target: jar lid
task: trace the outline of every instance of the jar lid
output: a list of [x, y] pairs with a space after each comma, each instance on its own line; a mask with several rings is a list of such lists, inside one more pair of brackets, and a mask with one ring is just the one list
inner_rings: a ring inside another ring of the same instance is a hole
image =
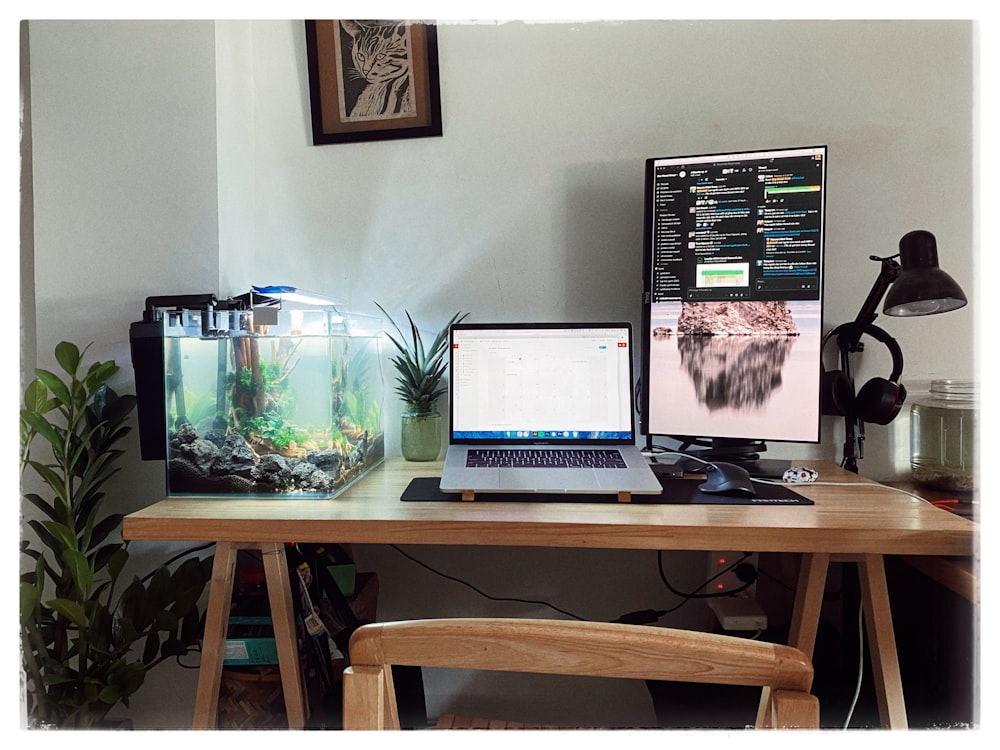
[[931, 380], [930, 389], [931, 394], [947, 399], [966, 400], [974, 399], [978, 397], [978, 390], [977, 383], [971, 380], [949, 379]]

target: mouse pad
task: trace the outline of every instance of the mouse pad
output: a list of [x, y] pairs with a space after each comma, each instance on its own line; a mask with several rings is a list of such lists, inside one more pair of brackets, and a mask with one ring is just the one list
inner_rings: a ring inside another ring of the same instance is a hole
[[[667, 476], [657, 476], [664, 490], [660, 495], [632, 495], [630, 504], [667, 504], [764, 505], [814, 505], [813, 501], [798, 494], [784, 485], [757, 484], [757, 497], [721, 495], [703, 493], [697, 488], [702, 479]], [[479, 493], [473, 502], [529, 502], [618, 503], [616, 495], [604, 494], [533, 493]], [[440, 501], [449, 502], [462, 502], [460, 493], [444, 493], [439, 490], [440, 477], [420, 477], [412, 480], [400, 498], [401, 501], [426, 502]]]

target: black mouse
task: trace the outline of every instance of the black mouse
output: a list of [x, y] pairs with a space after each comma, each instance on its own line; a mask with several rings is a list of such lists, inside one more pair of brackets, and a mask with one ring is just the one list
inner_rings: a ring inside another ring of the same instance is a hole
[[699, 485], [699, 489], [704, 493], [739, 495], [750, 497], [756, 496], [756, 492], [749, 472], [741, 466], [723, 462], [716, 462], [705, 465], [704, 470], [706, 477], [706, 481]]

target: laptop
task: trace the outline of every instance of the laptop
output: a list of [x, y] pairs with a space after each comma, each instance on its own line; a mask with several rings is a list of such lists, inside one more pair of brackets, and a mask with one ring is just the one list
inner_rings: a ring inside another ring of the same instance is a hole
[[633, 397], [631, 324], [622, 322], [566, 324], [454, 324], [450, 329], [450, 437], [439, 488], [444, 492], [505, 493], [614, 493], [661, 494], [662, 487], [636, 443]]

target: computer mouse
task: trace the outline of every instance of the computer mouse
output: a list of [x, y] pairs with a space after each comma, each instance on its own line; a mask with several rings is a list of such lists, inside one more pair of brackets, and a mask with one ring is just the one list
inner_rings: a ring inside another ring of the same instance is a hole
[[738, 495], [752, 497], [757, 495], [749, 472], [741, 466], [723, 462], [715, 462], [705, 465], [704, 470], [707, 480], [699, 485], [699, 489], [704, 493]]

